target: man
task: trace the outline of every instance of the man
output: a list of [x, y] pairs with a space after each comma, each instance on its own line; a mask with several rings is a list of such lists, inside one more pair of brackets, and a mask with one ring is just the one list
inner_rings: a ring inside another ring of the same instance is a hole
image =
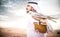
[[[46, 37], [46, 33], [41, 33], [38, 30], [35, 30], [35, 28], [34, 28], [34, 24], [32, 23], [41, 21], [41, 22], [45, 22], [46, 23], [46, 21], [47, 19], [42, 19], [45, 18], [45, 16], [41, 14], [40, 9], [39, 10], [38, 3], [35, 2], [28, 2], [27, 7], [26, 7], [27, 13], [29, 14], [27, 16], [28, 16], [28, 21], [27, 22], [28, 22], [28, 26], [27, 26], [27, 37]], [[38, 14], [40, 12], [40, 14]], [[40, 20], [41, 18], [42, 20]], [[51, 30], [53, 30], [50, 28]], [[43, 17], [43, 18], [40, 17]], [[37, 12], [38, 12], [38, 13]], [[38, 15], [37, 15], [38, 14]], [[46, 24], [45, 24], [46, 25]]]

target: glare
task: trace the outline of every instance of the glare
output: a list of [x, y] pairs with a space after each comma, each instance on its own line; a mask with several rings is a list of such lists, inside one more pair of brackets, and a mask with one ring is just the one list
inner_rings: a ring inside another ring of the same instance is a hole
[[4, 18], [9, 20], [1, 21], [0, 20], [0, 25], [1, 27], [5, 27], [8, 28], [8, 27], [17, 28], [26, 29], [26, 23], [27, 25], [25, 18], [23, 18], [24, 14], [23, 12], [25, 11], [19, 10], [15, 10], [17, 11], [13, 10], [16, 11], [12, 13], [15, 15], [7, 18], [6, 17]]
[[[4, 21], [0, 21], [0, 25], [1, 27], [8, 28], [11, 27], [11, 28], [21, 28], [21, 29], [27, 29], [27, 24], [28, 22], [26, 20], [25, 14], [26, 13], [25, 10], [16, 10], [15, 12], [12, 13], [15, 15], [7, 18], [5, 17], [5, 19], [9, 19]], [[57, 29], [60, 29], [60, 27], [59, 27], [60, 25], [59, 24], [60, 24], [59, 19], [58, 20], [56, 20], [56, 23], [50, 20], [48, 20], [49, 23], [55, 31]], [[29, 20], [29, 21], [32, 21], [32, 20]], [[27, 16], [29, 18], [29, 16]], [[25, 12], [25, 13], [24, 12]]]
[[[9, 14], [9, 12], [13, 14], [14, 15], [7, 16], [9, 17], [5, 16], [1, 19], [4, 21], [0, 21], [0, 27], [6, 27], [4, 28], [8, 27], [6, 28], [10, 27], [17, 28], [21, 28], [26, 29], [27, 27], [27, 22], [25, 18], [26, 18], [25, 15], [26, 12], [24, 8], [20, 9], [20, 6], [22, 5], [18, 4], [14, 5], [14, 3], [10, 2], [6, 5], [3, 6], [8, 7], [8, 9], [7, 10]], [[54, 15], [59, 14], [58, 7], [57, 9], [56, 5], [50, 5], [52, 4], [46, 1], [41, 0], [39, 1], [40, 5], [39, 3], [40, 10], [43, 14], [48, 15]], [[59, 26], [60, 23], [58, 18], [57, 23], [55, 23], [50, 20], [48, 21], [49, 23], [53, 28], [54, 29], [59, 29], [60, 27], [59, 28], [60, 24]], [[27, 17], [29, 18], [28, 15]], [[29, 21], [31, 21], [30, 19]], [[25, 6], [24, 5], [24, 7], [25, 7]]]

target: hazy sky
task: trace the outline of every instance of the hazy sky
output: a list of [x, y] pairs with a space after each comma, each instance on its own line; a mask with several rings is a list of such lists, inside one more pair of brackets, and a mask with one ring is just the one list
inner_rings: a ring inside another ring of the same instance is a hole
[[[49, 15], [60, 14], [59, 11], [60, 13], [60, 9], [59, 4], [60, 6], [59, 0], [36, 0], [38, 1], [34, 0], [1, 0], [0, 3], [1, 1], [0, 6], [0, 14], [1, 14], [5, 15], [4, 14], [8, 15], [12, 13], [16, 11], [18, 8], [18, 10], [23, 9], [24, 9], [26, 4], [27, 4], [27, 1], [34, 1], [39, 2], [40, 10], [41, 12], [47, 15]], [[9, 13], [9, 14], [8, 14], [8, 13]]]
[[[59, 2], [60, 0], [0, 0], [0, 23], [1, 23], [1, 25], [4, 25], [4, 26], [12, 26], [12, 24], [16, 23], [16, 22], [18, 23], [22, 21], [17, 21], [19, 19], [20, 20], [22, 16], [24, 16], [25, 8], [28, 1], [34, 1], [39, 3], [40, 10], [43, 14], [45, 14], [45, 15], [54, 15], [54, 17], [59, 17], [60, 18], [60, 3]], [[55, 26], [52, 25], [55, 30], [55, 27], [57, 27], [56, 29], [58, 29], [58, 28], [60, 25], [56, 26], [55, 23], [52, 22]], [[58, 21], [58, 23], [56, 23], [56, 24], [60, 24], [60, 22], [58, 20], [60, 20], [60, 19], [57, 20]], [[17, 27], [20, 25], [17, 26], [17, 24], [15, 24]], [[5, 25], [8, 24], [8, 25]], [[12, 21], [13, 21], [13, 22]], [[14, 21], [15, 21], [15, 22]], [[4, 24], [3, 24], [4, 23]], [[14, 26], [14, 25], [13, 25]]]

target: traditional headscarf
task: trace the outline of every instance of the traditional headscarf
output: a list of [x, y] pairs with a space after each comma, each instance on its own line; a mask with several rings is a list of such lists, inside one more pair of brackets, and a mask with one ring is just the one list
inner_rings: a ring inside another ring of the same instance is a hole
[[34, 2], [28, 2], [28, 5], [32, 6], [36, 11], [36, 12], [40, 13], [40, 9], [38, 5], [38, 3]]

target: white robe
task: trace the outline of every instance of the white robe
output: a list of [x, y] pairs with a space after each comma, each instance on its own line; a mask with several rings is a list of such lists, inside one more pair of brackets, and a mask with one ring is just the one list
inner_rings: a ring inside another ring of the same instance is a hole
[[39, 22], [35, 20], [34, 20], [30, 14], [28, 14], [24, 17], [27, 19], [24, 19], [28, 21], [26, 21], [27, 23], [27, 37], [44, 37], [45, 36], [45, 32], [44, 34], [42, 33], [40, 33], [35, 31], [33, 22]]

